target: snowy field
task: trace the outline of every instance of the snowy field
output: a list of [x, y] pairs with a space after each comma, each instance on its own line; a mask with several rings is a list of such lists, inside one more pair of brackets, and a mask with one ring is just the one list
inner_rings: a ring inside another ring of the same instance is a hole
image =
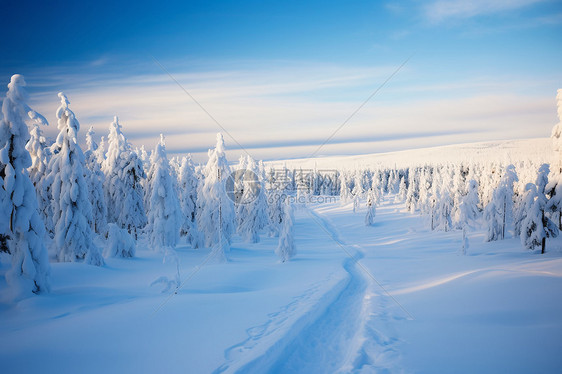
[[[295, 217], [295, 241], [298, 252], [293, 260], [280, 264], [274, 252], [278, 241], [264, 236], [259, 244], [245, 244], [236, 236], [225, 264], [204, 264], [209, 250], [177, 246], [183, 287], [176, 293], [161, 293], [162, 286], [150, 284], [160, 276], [174, 277], [174, 262], [162, 263], [162, 254], [151, 250], [146, 242], [139, 242], [135, 259], [106, 258], [106, 266], [99, 267], [76, 263], [52, 263], [52, 293], [27, 298], [16, 304], [2, 302], [0, 312], [0, 372], [5, 373], [235, 373], [332, 373], [336, 372], [475, 373], [555, 373], [562, 367], [562, 242], [558, 239], [549, 240], [547, 253], [542, 255], [522, 249], [519, 238], [485, 243], [483, 231], [469, 233], [470, 247], [466, 256], [459, 255], [461, 231], [430, 231], [423, 217], [405, 212], [405, 207], [387, 196], [378, 208], [374, 226], [364, 227], [365, 208], [354, 214], [352, 204], [328, 203], [296, 208]], [[4, 276], [8, 261], [2, 261], [0, 290], [6, 287]]]
[[281, 167], [285, 165], [289, 168], [349, 169], [400, 168], [430, 164], [470, 162], [485, 163], [492, 160], [506, 165], [519, 163], [531, 160], [538, 164], [551, 162], [553, 153], [552, 142], [550, 138], [542, 138], [494, 141], [451, 145], [427, 148], [411, 149], [403, 151], [347, 156], [312, 157], [301, 159], [293, 159], [267, 162], [274, 167]]

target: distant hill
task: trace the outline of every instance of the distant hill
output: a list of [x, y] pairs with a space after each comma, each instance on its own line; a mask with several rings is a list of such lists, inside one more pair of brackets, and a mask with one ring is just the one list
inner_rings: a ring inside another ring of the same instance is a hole
[[379, 153], [351, 156], [334, 156], [304, 159], [298, 159], [282, 160], [266, 162], [267, 166], [280, 167], [284, 164], [289, 168], [305, 168], [330, 169], [334, 168], [343, 169], [389, 167], [405, 167], [429, 164], [468, 161], [490, 162], [495, 161], [507, 164], [511, 163], [516, 164], [522, 161], [531, 161], [535, 164], [552, 162], [554, 155], [550, 138], [535, 138], [531, 139], [495, 141], [461, 144], [383, 153]]

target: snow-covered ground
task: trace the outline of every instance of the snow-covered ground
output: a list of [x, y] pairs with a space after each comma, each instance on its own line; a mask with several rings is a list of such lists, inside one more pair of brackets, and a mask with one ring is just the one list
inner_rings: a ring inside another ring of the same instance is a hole
[[[108, 258], [103, 268], [76, 263], [52, 263], [52, 293], [31, 297], [16, 304], [0, 303], [0, 373], [97, 373], [152, 372], [188, 373], [275, 372], [330, 373], [334, 372], [495, 373], [559, 372], [562, 365], [562, 242], [549, 241], [546, 255], [535, 254], [523, 249], [518, 239], [484, 243], [482, 231], [469, 233], [470, 247], [466, 256], [459, 255], [461, 232], [431, 232], [421, 216], [408, 213], [388, 196], [378, 208], [374, 226], [364, 226], [364, 210], [353, 214], [352, 204], [324, 203], [295, 210], [296, 257], [287, 263], [279, 263], [274, 252], [278, 240], [264, 237], [259, 244], [245, 244], [235, 237], [227, 264], [204, 264], [209, 251], [177, 247], [183, 284], [177, 294], [162, 294], [159, 285], [149, 286], [159, 276], [174, 277], [174, 262], [162, 263], [162, 256], [140, 241], [135, 259]], [[2, 262], [0, 289], [6, 287], [3, 275], [8, 265]]]

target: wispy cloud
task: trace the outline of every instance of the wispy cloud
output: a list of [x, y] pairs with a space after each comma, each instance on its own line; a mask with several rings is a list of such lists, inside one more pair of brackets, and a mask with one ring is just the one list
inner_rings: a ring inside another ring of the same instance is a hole
[[487, 15], [510, 11], [523, 8], [545, 0], [497, 0], [493, 1], [485, 0], [453, 0], [451, 1], [439, 0], [427, 4], [424, 8], [425, 15], [430, 22], [438, 23], [450, 19], [465, 19], [483, 15]]

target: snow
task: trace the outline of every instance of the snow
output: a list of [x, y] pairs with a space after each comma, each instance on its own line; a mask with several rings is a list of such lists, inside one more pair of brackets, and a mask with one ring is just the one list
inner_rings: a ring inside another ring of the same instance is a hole
[[506, 164], [517, 164], [525, 161], [532, 160], [539, 165], [551, 162], [554, 156], [553, 151], [557, 138], [537, 138], [531, 139], [510, 140], [461, 144], [383, 153], [377, 153], [353, 156], [331, 156], [314, 158], [282, 160], [267, 162], [267, 166], [272, 166], [278, 168], [285, 166], [289, 168], [328, 169], [355, 169], [384, 167], [389, 168], [398, 168], [436, 164], [445, 162], [456, 163], [471, 161], [472, 162], [488, 162], [492, 160]]
[[183, 284], [177, 293], [162, 294], [160, 288], [149, 285], [160, 277], [176, 274], [175, 262], [162, 263], [162, 255], [152, 251], [145, 240], [139, 241], [135, 259], [107, 258], [104, 268], [77, 263], [52, 263], [52, 293], [14, 303], [0, 303], [0, 358], [4, 372], [195, 372], [417, 372], [422, 373], [445, 372], [556, 372], [562, 365], [559, 353], [562, 346], [562, 300], [557, 296], [562, 286], [562, 241], [550, 239], [547, 254], [539, 255], [523, 250], [517, 238], [486, 243], [484, 229], [468, 233], [471, 243], [466, 256], [457, 255], [463, 237], [460, 231], [431, 231], [419, 216], [407, 213], [405, 205], [386, 195], [377, 208], [377, 216], [372, 226], [364, 226], [365, 203], [353, 214], [353, 204], [327, 203], [295, 209], [294, 236], [299, 253], [290, 261], [280, 264], [274, 252], [278, 239], [264, 236], [259, 243], [247, 243], [233, 235], [228, 263], [200, 266], [211, 252], [207, 249], [194, 250], [186, 245], [176, 247]]

